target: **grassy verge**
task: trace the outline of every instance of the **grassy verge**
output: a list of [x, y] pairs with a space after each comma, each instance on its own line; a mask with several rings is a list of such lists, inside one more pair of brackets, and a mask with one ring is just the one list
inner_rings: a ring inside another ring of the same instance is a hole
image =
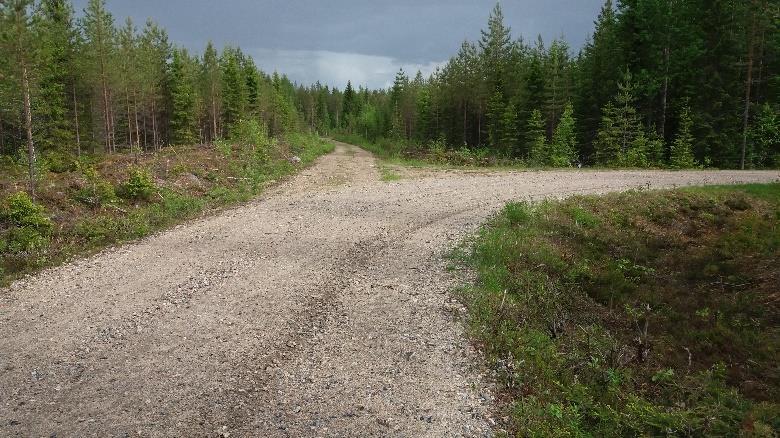
[[530, 204], [511, 204], [478, 234], [461, 256], [477, 273], [477, 281], [462, 292], [470, 311], [470, 330], [498, 371], [510, 433], [525, 436], [776, 436], [780, 429], [780, 374], [777, 363], [780, 341], [778, 286], [780, 282], [780, 184], [627, 193]]
[[[311, 136], [290, 134], [284, 142], [271, 142], [263, 148], [223, 142], [215, 146], [168, 147], [157, 153], [141, 155], [138, 159], [128, 154], [72, 160], [65, 165], [42, 167], [35, 204], [20, 192], [25, 188], [24, 166], [5, 162], [0, 172], [0, 287], [19, 277], [60, 263], [74, 256], [86, 255], [112, 245], [142, 237], [195, 217], [207, 211], [233, 205], [251, 199], [268, 186], [312, 162], [318, 157], [333, 150], [333, 144]], [[287, 159], [297, 155], [301, 160], [301, 164], [293, 164]]]

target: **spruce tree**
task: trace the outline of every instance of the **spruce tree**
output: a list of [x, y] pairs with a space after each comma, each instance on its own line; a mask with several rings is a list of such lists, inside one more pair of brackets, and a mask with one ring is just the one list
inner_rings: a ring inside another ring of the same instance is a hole
[[551, 45], [546, 58], [544, 70], [545, 74], [545, 88], [544, 107], [548, 124], [548, 132], [552, 133], [559, 120], [567, 102], [571, 99], [570, 91], [571, 81], [570, 75], [571, 71], [569, 56], [569, 48], [567, 43], [563, 40], [557, 39]]
[[172, 144], [192, 144], [196, 138], [195, 128], [196, 124], [196, 105], [195, 86], [193, 82], [193, 73], [190, 69], [191, 65], [187, 51], [183, 49], [174, 49], [170, 71], [171, 115], [170, 113], [171, 140]]
[[223, 118], [226, 134], [226, 136], [230, 137], [230, 130], [241, 120], [245, 117], [247, 102], [246, 82], [241, 64], [240, 54], [237, 49], [229, 47], [223, 51], [221, 59], [221, 73], [222, 83], [221, 90], [223, 102]]
[[557, 167], [567, 167], [572, 165], [576, 160], [576, 124], [571, 103], [567, 103], [564, 108], [563, 113], [553, 135], [549, 156], [548, 164]]
[[508, 58], [512, 47], [511, 38], [511, 29], [504, 22], [503, 12], [500, 3], [496, 3], [489, 17], [487, 30], [482, 30], [479, 45], [481, 52], [481, 61], [486, 82], [486, 86], [491, 90], [497, 90], [501, 93], [505, 92], [504, 76]]
[[541, 110], [534, 109], [528, 124], [528, 137], [529, 141], [527, 148], [529, 151], [529, 160], [534, 165], [547, 165], [549, 154], [546, 133], [545, 123]]
[[519, 140], [518, 123], [518, 116], [516, 106], [512, 103], [508, 103], [505, 108], [501, 119], [500, 130], [500, 150], [503, 155], [509, 157], [513, 155], [517, 149]]
[[670, 162], [670, 166], [678, 169], [682, 169], [695, 167], [695, 162], [692, 150], [693, 144], [693, 137], [692, 132], [693, 122], [690, 115], [690, 109], [685, 105], [680, 112], [679, 121], [680, 125], [674, 141], [671, 147]]
[[357, 105], [355, 92], [350, 80], [347, 85], [343, 94], [342, 102], [341, 115], [341, 122], [340, 120], [341, 127], [348, 126], [347, 122], [350, 117], [354, 115]]
[[72, 102], [72, 92], [76, 82], [75, 44], [76, 32], [73, 26], [73, 10], [66, 0], [45, 0], [40, 3], [35, 22], [34, 32], [37, 43], [39, 61], [38, 78], [40, 96], [34, 110], [38, 126], [38, 130], [41, 134], [38, 142], [40, 149], [66, 149], [75, 142]]
[[499, 90], [495, 90], [488, 102], [487, 115], [487, 125], [488, 139], [490, 147], [496, 153], [501, 153], [503, 148], [502, 147], [501, 140], [503, 135], [502, 128], [502, 120], [504, 116], [506, 105], [504, 102], [503, 95]]
[[603, 111], [601, 125], [594, 145], [597, 162], [604, 165], [615, 166], [646, 166], [648, 162], [648, 139], [644, 132], [635, 104], [635, 94], [636, 87], [631, 73], [626, 69], [622, 80], [618, 85], [618, 93], [614, 100], [614, 104], [610, 103], [606, 105]]

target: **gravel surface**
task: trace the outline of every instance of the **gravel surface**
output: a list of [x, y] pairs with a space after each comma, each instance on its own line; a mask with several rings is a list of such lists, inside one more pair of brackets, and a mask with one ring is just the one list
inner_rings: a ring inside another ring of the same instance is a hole
[[642, 188], [700, 184], [778, 181], [780, 172], [597, 172], [593, 171], [464, 173], [426, 171], [400, 182], [382, 183], [369, 153], [341, 143], [335, 152], [252, 203], [33, 276], [0, 291], [0, 436], [491, 436], [491, 381], [464, 335], [461, 306], [448, 293], [456, 283], [441, 255], [508, 201]]

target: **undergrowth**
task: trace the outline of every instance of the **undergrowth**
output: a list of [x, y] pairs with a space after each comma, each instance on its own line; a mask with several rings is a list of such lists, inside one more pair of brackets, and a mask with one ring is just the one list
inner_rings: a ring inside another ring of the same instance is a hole
[[522, 436], [776, 436], [780, 428], [780, 374], [776, 365], [780, 346], [778, 287], [780, 282], [780, 184], [688, 189], [581, 197], [535, 204], [509, 204], [460, 254], [478, 273], [476, 283], [462, 292], [469, 309], [471, 331], [498, 372], [510, 432]]
[[[168, 147], [157, 153], [141, 155], [140, 161], [129, 155], [69, 157], [61, 156], [45, 161], [39, 171], [38, 192], [35, 201], [23, 192], [25, 173], [23, 163], [3, 162], [0, 171], [0, 287], [23, 275], [63, 262], [71, 257], [88, 254], [111, 245], [143, 237], [208, 211], [248, 200], [260, 193], [264, 188], [334, 149], [334, 145], [317, 137], [303, 134], [290, 134], [282, 141], [268, 138], [267, 133], [258, 125], [239, 126], [237, 137], [227, 141], [220, 141], [214, 146]], [[294, 156], [301, 158], [301, 164], [294, 164], [288, 159]]]

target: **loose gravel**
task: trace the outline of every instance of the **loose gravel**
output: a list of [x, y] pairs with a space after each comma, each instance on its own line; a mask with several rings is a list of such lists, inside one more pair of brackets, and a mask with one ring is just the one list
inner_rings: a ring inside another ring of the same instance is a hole
[[254, 202], [41, 273], [0, 290], [0, 436], [189, 436], [492, 436], [493, 393], [489, 375], [466, 339], [462, 319], [464, 309], [450, 294], [457, 281], [442, 255], [509, 201], [645, 188], [779, 181], [780, 172], [709, 172], [616, 171], [506, 172], [409, 171], [401, 182], [382, 183], [372, 155], [354, 147], [339, 143], [335, 152]]

